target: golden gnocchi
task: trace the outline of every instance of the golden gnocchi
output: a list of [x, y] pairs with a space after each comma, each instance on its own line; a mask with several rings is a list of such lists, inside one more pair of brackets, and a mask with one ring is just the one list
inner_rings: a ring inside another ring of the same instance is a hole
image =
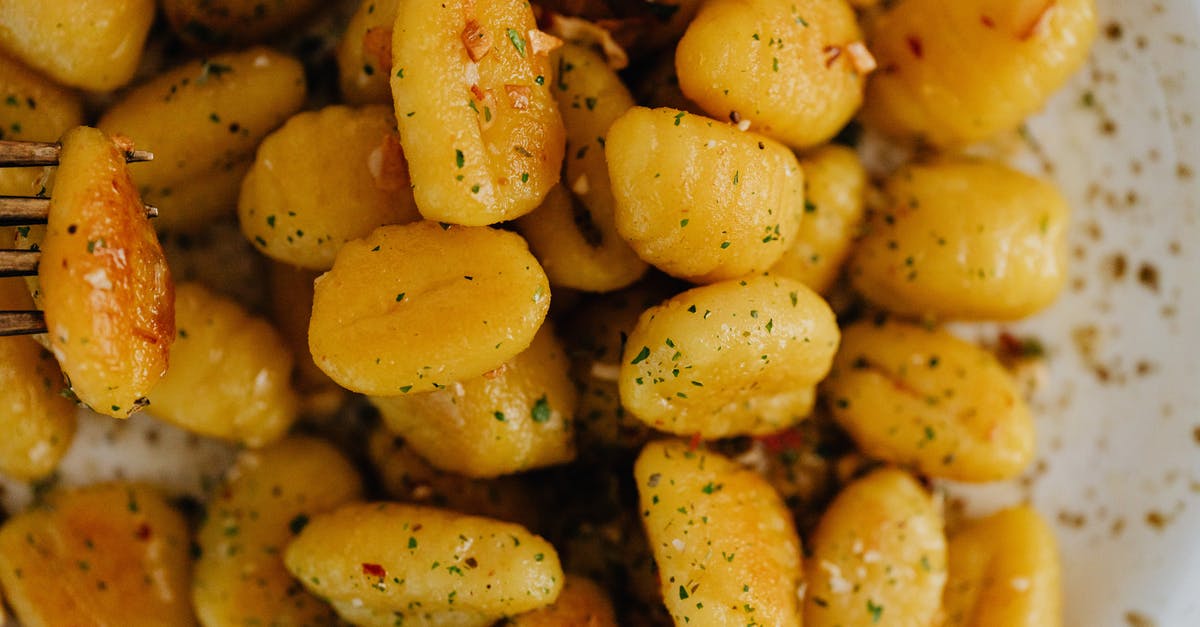
[[1063, 288], [1067, 275], [1066, 235], [1070, 209], [1054, 185], [999, 164], [985, 161], [947, 161], [932, 164], [907, 166], [889, 177], [884, 186], [884, 206], [869, 212], [866, 232], [853, 253], [848, 273], [854, 287], [869, 300], [893, 313], [920, 318], [979, 320], [1007, 320], [1027, 316], [1049, 305]]
[[528, 347], [548, 310], [550, 294], [545, 275], [519, 235], [483, 227], [462, 227], [420, 221], [414, 224], [380, 227], [365, 239], [349, 242], [340, 249], [331, 271], [317, 279], [309, 335], [310, 348], [316, 364], [341, 386], [379, 397], [431, 391], [492, 371]]
[[175, 334], [173, 285], [163, 252], [125, 164], [125, 149], [93, 127], [77, 127], [63, 136], [60, 163], [57, 170], [39, 266], [40, 300], [48, 328], [47, 341], [78, 399], [99, 413], [124, 418], [145, 406], [147, 396], [167, 370], [168, 356]]
[[340, 93], [348, 104], [392, 104], [390, 80], [391, 70], [393, 29], [398, 9], [398, 0], [362, 0], [346, 28], [338, 45], [337, 53]]
[[803, 174], [792, 151], [768, 138], [741, 131], [732, 126], [677, 110], [634, 107], [611, 124], [606, 142], [606, 154], [616, 210], [616, 228], [640, 257], [671, 275], [698, 283], [709, 283], [766, 270], [782, 256], [799, 227], [803, 202]]
[[304, 112], [292, 117], [284, 126], [265, 138], [259, 147], [255, 161], [243, 180], [237, 208], [243, 233], [262, 252], [276, 260], [309, 269], [325, 270], [332, 266], [336, 252], [347, 241], [364, 237], [378, 226], [420, 220], [410, 190], [405, 159], [399, 143], [391, 110], [380, 105], [357, 109], [342, 106], [331, 106], [316, 112]]
[[461, 0], [443, 2], [400, 2], [393, 35], [391, 89], [402, 142], [407, 155], [416, 203], [425, 219], [478, 226], [514, 219], [535, 209], [560, 176], [565, 137], [562, 120], [550, 88], [551, 70], [547, 55], [559, 41], [537, 29], [530, 4], [517, 0], [496, 0], [480, 3]]
[[1034, 421], [1013, 379], [992, 354], [943, 330], [892, 321], [878, 323], [866, 320], [843, 329], [842, 344], [830, 375], [823, 384], [830, 400], [832, 414], [866, 455], [883, 461], [908, 466], [928, 476], [964, 481], [991, 481], [1014, 478], [1028, 466], [1034, 455]]
[[643, 313], [626, 341], [618, 382], [621, 400], [625, 409], [654, 429], [684, 435], [698, 434], [706, 439], [776, 432], [799, 421], [810, 413], [815, 399], [815, 386], [828, 372], [840, 338], [833, 312], [819, 296], [798, 282], [781, 277], [761, 276], [738, 281], [732, 280], [688, 290]]

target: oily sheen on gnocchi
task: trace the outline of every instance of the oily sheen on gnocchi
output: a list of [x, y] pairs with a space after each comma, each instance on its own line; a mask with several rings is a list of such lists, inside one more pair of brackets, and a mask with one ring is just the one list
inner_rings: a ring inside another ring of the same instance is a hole
[[[1050, 168], [1033, 175], [1009, 163], [1016, 130], [1083, 64], [1099, 20], [1093, 0], [706, 0], [486, 0], [86, 0], [72, 3], [0, 0], [0, 139], [60, 142], [57, 166], [0, 169], [0, 195], [48, 198], [46, 224], [0, 224], [0, 246], [40, 254], [36, 278], [0, 278], [0, 311], [41, 309], [49, 333], [0, 340], [0, 492], [0, 596], [21, 625], [351, 625], [403, 627], [800, 627], [1058, 627], [1071, 623], [1062, 593], [1065, 570], [1050, 520], [1027, 504], [961, 513], [956, 483], [985, 484], [1033, 476], [1043, 408], [1028, 399], [1058, 355], [1033, 339], [970, 324], [1017, 321], [1051, 307], [1071, 275], [1067, 240], [1072, 212]], [[90, 453], [122, 458], [124, 439], [151, 451], [155, 464], [92, 468]], [[184, 441], [214, 464], [198, 470], [160, 450], [160, 441]], [[130, 150], [153, 152], [153, 160], [126, 164]]]

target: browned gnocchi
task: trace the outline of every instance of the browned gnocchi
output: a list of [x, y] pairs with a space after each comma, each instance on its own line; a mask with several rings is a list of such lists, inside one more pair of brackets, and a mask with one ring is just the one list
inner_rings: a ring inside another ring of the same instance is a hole
[[177, 625], [183, 627], [196, 624], [190, 600], [191, 562], [189, 555], [189, 534], [185, 520], [156, 489], [139, 483], [111, 482], [51, 493], [44, 504], [9, 519], [0, 529], [0, 584], [17, 619], [27, 627], [110, 624], [134, 626]]
[[162, 0], [163, 15], [179, 37], [193, 46], [201, 48], [225, 47], [231, 44], [242, 44], [260, 40], [292, 25], [321, 5], [320, 0], [297, 0], [266, 2], [259, 0]]
[[402, 142], [407, 155], [417, 205], [425, 219], [478, 226], [514, 219], [535, 209], [560, 176], [565, 137], [562, 120], [550, 88], [551, 70], [547, 55], [560, 41], [538, 30], [529, 3], [518, 0], [496, 0], [484, 3], [450, 0], [444, 3], [400, 2], [392, 40], [391, 90]]
[[173, 285], [165, 257], [125, 163], [125, 149], [94, 127], [78, 127], [64, 135], [39, 267], [40, 303], [46, 318], [48, 343], [78, 399], [96, 411], [116, 417], [126, 417], [147, 405], [146, 397], [166, 371], [169, 351], [175, 336]]
[[716, 121], [672, 109], [635, 107], [613, 122], [606, 141], [606, 153], [615, 203], [617, 230], [641, 257], [670, 275], [700, 283], [709, 283], [766, 270], [781, 257], [799, 228], [803, 198], [803, 174], [793, 153], [777, 142]]
[[380, 227], [365, 239], [349, 242], [339, 251], [331, 271], [317, 279], [309, 335], [310, 350], [317, 365], [337, 383], [351, 390], [382, 397], [431, 391], [490, 372], [528, 347], [548, 311], [550, 292], [545, 275], [519, 235], [483, 227], [462, 227], [425, 221], [407, 225]]

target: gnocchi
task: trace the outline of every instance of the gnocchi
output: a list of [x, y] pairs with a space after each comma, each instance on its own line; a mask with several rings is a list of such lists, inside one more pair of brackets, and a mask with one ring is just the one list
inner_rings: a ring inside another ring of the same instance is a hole
[[760, 276], [737, 281], [733, 280], [688, 290], [643, 313], [626, 341], [618, 378], [621, 401], [625, 409], [654, 429], [682, 435], [698, 434], [705, 439], [771, 433], [792, 425], [807, 416], [815, 401], [815, 386], [828, 372], [839, 342], [839, 334], [832, 310], [819, 296], [799, 283], [782, 277]]
[[302, 531], [311, 516], [362, 498], [361, 480], [353, 467], [334, 446], [315, 438], [292, 437], [260, 450], [242, 452], [209, 504], [204, 522], [197, 534], [199, 553], [195, 566], [191, 594], [200, 621], [206, 625], [284, 624], [299, 625], [331, 624], [335, 619], [332, 607], [300, 589], [283, 565], [282, 552], [293, 537]]
[[[55, 141], [68, 130], [83, 123], [83, 104], [79, 94], [60, 86], [31, 70], [15, 59], [0, 51], [0, 140]], [[45, 194], [39, 183], [45, 172], [42, 167], [0, 169], [0, 194], [11, 196]]]
[[505, 627], [614, 627], [618, 625], [612, 603], [606, 591], [588, 578], [567, 574], [561, 592], [555, 604], [510, 618]]
[[1034, 456], [1034, 426], [1031, 414], [1011, 377], [992, 354], [943, 330], [892, 321], [879, 322], [858, 322], [843, 330], [842, 345], [825, 385], [834, 417], [866, 455], [887, 462], [909, 466], [928, 476], [964, 481], [993, 481], [1017, 477], [1028, 465]]
[[776, 492], [760, 475], [710, 451], [692, 449], [680, 441], [655, 441], [644, 447], [634, 467], [642, 518], [658, 567], [663, 598], [676, 624], [722, 625], [755, 624], [798, 627], [801, 623], [799, 598], [802, 576], [800, 542], [792, 523], [791, 515]]
[[354, 622], [358, 618], [403, 622], [411, 619], [419, 623], [486, 627], [502, 617], [545, 607], [557, 600], [564, 578], [556, 551], [549, 543], [518, 525], [426, 507], [391, 503], [368, 503], [343, 506], [331, 512], [315, 515], [283, 554], [288, 569], [308, 590], [328, 600], [342, 617]]
[[371, 401], [381, 412], [384, 423], [389, 429], [405, 438], [409, 445], [436, 467], [471, 477], [492, 477], [570, 461], [575, 455], [573, 420], [577, 399], [576, 389], [569, 377], [567, 357], [549, 324], [544, 324], [527, 349], [488, 373], [451, 384], [445, 389], [387, 397], [372, 397]]
[[349, 242], [340, 249], [331, 271], [317, 278], [308, 340], [315, 363], [334, 380], [345, 388], [379, 397], [431, 391], [492, 371], [528, 347], [548, 310], [550, 294], [546, 276], [519, 235], [483, 227], [460, 227], [420, 221], [415, 224], [379, 227], [365, 239]]
[[805, 564], [805, 579], [808, 585], [804, 606], [804, 624], [809, 627], [880, 624], [918, 626], [937, 624], [947, 575], [946, 539], [939, 505], [910, 475], [897, 469], [883, 468], [851, 483], [834, 500], [823, 515], [809, 543], [810, 555]]
[[145, 406], [147, 397], [167, 369], [169, 351], [175, 336], [173, 282], [162, 250], [125, 164], [125, 149], [95, 128], [77, 127], [64, 135], [38, 271], [40, 305], [45, 314], [48, 344], [77, 398], [97, 412], [123, 418]]
[[199, 284], [185, 283], [177, 286], [175, 304], [178, 335], [171, 349], [171, 364], [162, 380], [149, 396], [155, 415], [193, 432], [238, 442], [251, 447], [259, 447], [281, 438], [296, 419], [299, 399], [291, 385], [293, 359], [283, 340], [267, 321], [252, 316], [236, 303], [213, 293]]
[[279, 261], [314, 270], [326, 270], [331, 267], [337, 250], [347, 241], [364, 237], [380, 225], [412, 222], [420, 219], [410, 192], [404, 155], [394, 131], [395, 125], [390, 109], [378, 105], [355, 110], [344, 106], [331, 106], [316, 112], [304, 112], [292, 117], [284, 126], [265, 138], [259, 146], [255, 161], [243, 180], [237, 206], [242, 231], [263, 253]]
[[605, 147], [615, 204], [616, 229], [642, 258], [670, 275], [699, 283], [709, 283], [766, 270], [781, 257], [799, 228], [803, 198], [803, 174], [793, 153], [784, 146], [765, 137], [741, 132], [735, 127], [673, 109], [632, 108], [610, 126]]
[[242, 44], [263, 39], [293, 25], [320, 5], [320, 0], [290, 0], [286, 2], [264, 2], [260, 0], [162, 0], [163, 13], [171, 27], [179, 37], [193, 46], [202, 48], [225, 47], [231, 44]]
[[398, 9], [398, 0], [362, 0], [346, 28], [338, 45], [337, 58], [340, 91], [343, 99], [350, 104], [362, 105], [375, 103], [380, 104], [392, 104], [390, 80], [391, 69], [393, 29]]
[[921, 318], [975, 320], [1007, 320], [1027, 316], [1049, 305], [1063, 288], [1067, 275], [1066, 235], [1070, 209], [1054, 185], [996, 163], [984, 161], [947, 161], [933, 164], [908, 166], [890, 176], [884, 185], [885, 205], [869, 213], [866, 232], [853, 253], [848, 272], [853, 286], [870, 301], [894, 313]]
[[161, 209], [157, 227], [170, 230], [194, 230], [236, 207], [239, 186], [253, 159], [254, 149], [263, 138], [301, 108], [307, 92], [303, 69], [298, 60], [262, 46], [236, 52], [225, 53], [183, 64], [132, 89], [105, 111], [97, 126], [109, 134], [130, 137], [138, 148], [155, 153], [155, 160], [138, 166], [133, 176], [144, 199]]
[[424, 218], [477, 227], [516, 218], [535, 209], [559, 178], [566, 134], [547, 78], [552, 76], [547, 54], [559, 41], [537, 29], [530, 4], [517, 0], [496, 0], [484, 3], [452, 0], [445, 2], [400, 2], [393, 34], [391, 88], [402, 144], [407, 155], [416, 203]]

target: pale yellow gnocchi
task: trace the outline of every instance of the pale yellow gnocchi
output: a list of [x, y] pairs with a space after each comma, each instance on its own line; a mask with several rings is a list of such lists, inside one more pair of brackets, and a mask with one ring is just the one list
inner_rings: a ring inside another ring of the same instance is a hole
[[517, 227], [529, 242], [553, 285], [592, 291], [608, 291], [628, 286], [643, 275], [648, 267], [621, 237], [615, 223], [615, 206], [605, 156], [608, 129], [612, 122], [634, 105], [631, 95], [600, 54], [577, 44], [567, 44], [553, 54], [555, 68], [553, 92], [564, 120], [567, 136], [563, 183], [551, 189], [540, 207], [517, 222]]
[[1061, 571], [1056, 542], [1051, 528], [1036, 511], [1027, 506], [1016, 506], [967, 523], [950, 537], [948, 548], [948, 577], [944, 598], [945, 627], [1058, 627], [1063, 624], [1061, 589]]
[[420, 219], [410, 189], [405, 159], [395, 129], [395, 120], [389, 107], [376, 106], [354, 109], [343, 106], [333, 106], [314, 112], [304, 112], [292, 117], [284, 126], [265, 138], [258, 149], [255, 161], [242, 182], [237, 209], [243, 234], [263, 253], [276, 260], [309, 269], [325, 270], [332, 266], [337, 251], [347, 241], [364, 237], [380, 225], [406, 223]]
[[1026, 117], [1039, 111], [1048, 99], [1084, 63], [1098, 27], [1095, 0], [973, 0], [948, 3], [938, 0], [907, 0], [896, 4], [872, 23], [870, 49], [877, 56], [880, 69], [869, 81], [863, 119], [870, 125], [893, 135], [914, 137], [943, 147], [983, 141], [1018, 127]]
[[880, 624], [919, 627], [938, 624], [942, 595], [947, 577], [946, 541], [940, 504], [912, 477], [901, 470], [885, 467], [851, 483], [834, 500], [823, 515], [809, 543], [809, 554], [805, 563], [806, 588], [804, 607], [804, 624], [809, 627]]
[[[52, 355], [29, 337], [0, 337], [0, 429], [5, 435], [0, 441], [0, 474], [24, 480], [34, 480], [50, 475], [72, 442], [76, 427], [76, 405], [62, 394], [66, 386], [61, 372]], [[34, 306], [23, 281], [15, 278], [0, 278], [0, 310], [11, 311], [29, 310]]]
[[606, 154], [616, 208], [616, 228], [640, 257], [673, 276], [704, 284], [766, 270], [781, 257], [799, 228], [803, 201], [803, 172], [791, 150], [766, 137], [740, 131], [733, 126], [673, 109], [635, 107], [613, 122], [606, 141]]
[[681, 91], [716, 119], [747, 123], [751, 129], [797, 148], [815, 147], [831, 139], [855, 114], [863, 100], [864, 78], [876, 65], [864, 43], [853, 9], [843, 0], [797, 0], [785, 3], [774, 0], [711, 0], [703, 4], [676, 48], [675, 59]]
[[556, 600], [562, 588], [564, 576], [554, 547], [519, 525], [422, 506], [388, 503], [348, 505], [313, 517], [283, 555], [288, 569], [307, 589], [330, 602], [342, 617], [354, 622], [367, 618], [367, 624], [432, 624], [486, 627], [502, 617], [545, 607]]
[[170, 366], [160, 383], [149, 395], [154, 415], [196, 433], [233, 441], [252, 447], [259, 447], [281, 438], [296, 419], [298, 408], [298, 397], [291, 384], [293, 358], [282, 338], [266, 320], [253, 316], [237, 303], [194, 283], [184, 283], [176, 287], [175, 304], [177, 335], [170, 353]]
[[99, 413], [124, 418], [146, 406], [146, 398], [167, 369], [168, 355], [175, 336], [173, 283], [163, 253], [126, 165], [126, 148], [92, 127], [76, 127], [63, 137], [60, 161], [56, 175], [38, 271], [40, 302], [46, 320], [48, 344], [78, 399]]
[[44, 504], [16, 515], [0, 527], [0, 585], [18, 621], [26, 627], [52, 627], [64, 625], [187, 626], [195, 624], [189, 592], [191, 576], [190, 537], [185, 520], [156, 489], [139, 483], [114, 482], [52, 492]]
[[829, 376], [823, 384], [834, 418], [850, 435], [863, 453], [873, 458], [910, 467], [928, 476], [964, 481], [993, 481], [1017, 477], [1028, 465], [1034, 456], [1034, 423], [1015, 381], [991, 353], [942, 330], [899, 322], [862, 321], [843, 329], [842, 344]]
[[[83, 123], [82, 99], [77, 93], [56, 84], [0, 51], [0, 140], [56, 141], [64, 132]], [[0, 168], [0, 194], [16, 196], [32, 196], [40, 193], [45, 194], [40, 181], [44, 174], [43, 167]]]
[[381, 397], [432, 391], [488, 373], [527, 348], [548, 312], [550, 294], [546, 276], [518, 234], [482, 227], [462, 227], [425, 221], [407, 225], [380, 227], [365, 239], [349, 242], [340, 249], [331, 271], [317, 279], [308, 341], [315, 363], [337, 383], [351, 390]]
[[571, 461], [575, 455], [573, 419], [577, 401], [577, 391], [569, 376], [567, 356], [549, 323], [542, 326], [526, 350], [483, 375], [448, 384], [445, 389], [387, 397], [372, 397], [371, 401], [380, 410], [385, 426], [400, 436], [435, 467], [471, 477], [493, 477]]
[[799, 229], [791, 244], [776, 263], [769, 269], [771, 273], [796, 279], [819, 293], [828, 292], [836, 281], [844, 263], [851, 253], [865, 216], [866, 173], [854, 150], [843, 146], [830, 144], [811, 152], [800, 161], [805, 177], [804, 215]]
[[705, 439], [771, 433], [792, 425], [808, 415], [815, 401], [815, 386], [828, 372], [840, 338], [832, 310], [815, 292], [795, 281], [781, 277], [760, 276], [741, 280], [732, 280], [688, 290], [643, 313], [626, 341], [618, 378], [621, 401], [625, 409], [654, 429], [682, 435], [698, 434]]
[[204, 522], [197, 534], [198, 555], [190, 594], [201, 623], [210, 626], [268, 624], [309, 625], [331, 624], [336, 618], [329, 605], [302, 590], [284, 567], [282, 553], [290, 541], [305, 528], [311, 516], [360, 499], [363, 488], [357, 472], [333, 445], [314, 438], [292, 437], [260, 450], [242, 452], [209, 502]]
[[757, 624], [784, 627], [801, 625], [799, 590], [802, 582], [801, 547], [789, 511], [773, 488], [759, 474], [713, 452], [694, 448], [681, 441], [650, 442], [639, 454], [634, 470], [642, 518], [658, 568], [662, 597], [676, 624], [719, 625]]
[[77, 0], [70, 2], [38, 0], [5, 0], [0, 6], [0, 46], [28, 65], [46, 74], [59, 83], [94, 91], [108, 91], [122, 86], [132, 79], [140, 61], [143, 47], [155, 14], [154, 0]]
[[105, 111], [98, 123], [99, 129], [131, 138], [138, 148], [155, 153], [154, 161], [138, 165], [133, 176], [144, 199], [161, 209], [157, 227], [170, 230], [194, 230], [236, 209], [239, 186], [253, 159], [254, 149], [263, 138], [301, 108], [307, 93], [303, 67], [296, 59], [262, 46], [241, 51], [221, 54], [183, 64], [132, 89]]
[[884, 186], [884, 205], [869, 212], [865, 234], [855, 248], [848, 271], [852, 284], [865, 298], [889, 311], [910, 317], [970, 320], [1007, 320], [1027, 316], [1048, 306], [1059, 295], [1067, 279], [1066, 237], [1070, 210], [1064, 198], [1052, 184], [997, 163], [985, 161], [946, 161], [931, 164], [906, 166], [889, 177]]
[[538, 30], [529, 3], [519, 0], [495, 0], [488, 2], [449, 0], [445, 2], [400, 2], [393, 33], [391, 87], [402, 143], [406, 152], [417, 206], [426, 219], [476, 226], [514, 219], [535, 209], [560, 176], [565, 137], [554, 96], [550, 93], [552, 76], [548, 54], [560, 41]]

